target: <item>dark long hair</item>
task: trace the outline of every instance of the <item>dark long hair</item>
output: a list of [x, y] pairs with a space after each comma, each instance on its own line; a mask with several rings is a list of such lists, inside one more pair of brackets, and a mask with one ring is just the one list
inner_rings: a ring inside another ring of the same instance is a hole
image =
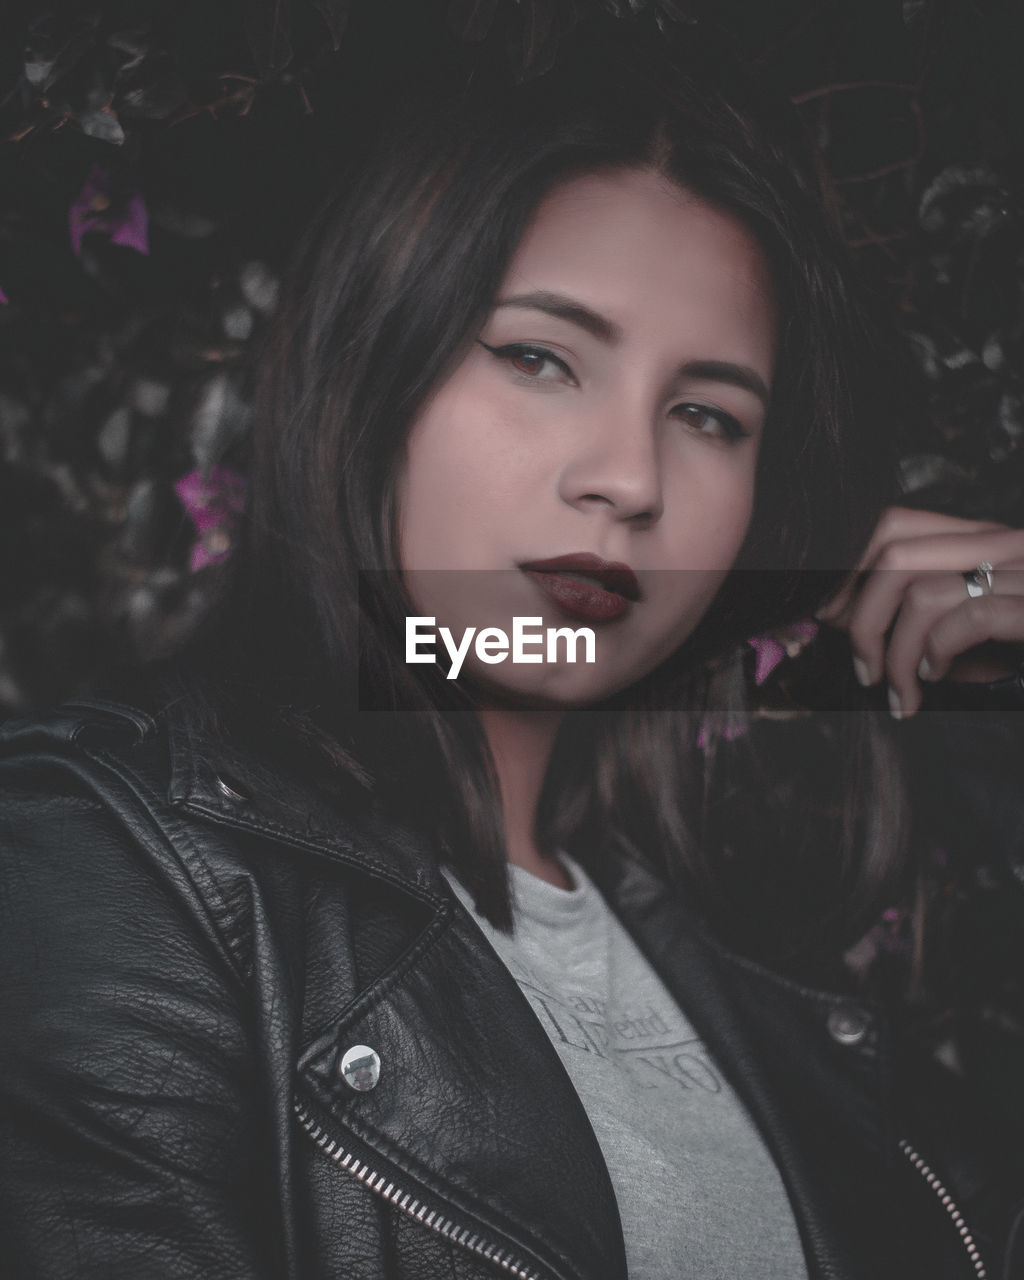
[[[693, 772], [698, 722], [708, 699], [707, 661], [729, 653], [745, 636], [813, 611], [855, 561], [890, 491], [887, 451], [890, 426], [878, 374], [883, 358], [850, 294], [840, 241], [825, 214], [814, 165], [788, 112], [703, 63], [699, 49], [682, 58], [663, 39], [617, 24], [611, 32], [578, 41], [554, 72], [522, 86], [466, 89], [444, 103], [419, 104], [394, 123], [323, 210], [296, 260], [257, 381], [248, 526], [206, 653], [220, 655], [220, 680], [256, 723], [258, 708], [277, 739], [317, 744], [335, 778], [359, 778], [370, 802], [425, 829], [495, 925], [511, 926], [504, 843], [491, 758], [466, 695], [450, 681], [410, 675], [396, 637], [406, 609], [394, 573], [359, 577], [361, 567], [397, 570], [394, 486], [409, 425], [426, 398], [458, 362], [483, 322], [528, 219], [548, 190], [571, 177], [610, 167], [648, 167], [744, 222], [764, 249], [774, 274], [782, 328], [773, 399], [763, 441], [753, 519], [737, 564], [682, 656], [601, 708], [569, 716], [552, 760], [536, 833], [542, 847], [563, 847], [596, 865], [611, 845], [654, 861], [675, 881], [710, 886], [715, 874], [694, 828], [701, 790]], [[858, 860], [859, 828], [841, 854], [858, 905], [892, 860], [890, 848]], [[395, 714], [356, 712], [356, 677]]]

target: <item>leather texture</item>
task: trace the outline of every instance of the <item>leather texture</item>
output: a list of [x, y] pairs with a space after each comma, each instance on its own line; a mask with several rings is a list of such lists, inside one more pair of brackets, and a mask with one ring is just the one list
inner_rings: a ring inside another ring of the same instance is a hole
[[[0, 1134], [0, 1258], [10, 1280], [117, 1277], [194, 1280], [427, 1280], [522, 1275], [544, 1280], [626, 1280], [625, 1252], [611, 1183], [591, 1128], [554, 1049], [510, 976], [440, 876], [432, 850], [410, 831], [353, 813], [228, 739], [203, 736], [181, 700], [156, 712], [113, 703], [70, 704], [41, 719], [8, 724], [0, 734], [0, 844], [4, 864], [0, 917]], [[902, 1129], [889, 1070], [889, 1033], [880, 1010], [788, 981], [723, 949], [644, 866], [624, 861], [603, 869], [600, 887], [705, 1040], [774, 1153], [791, 1199], [812, 1280], [962, 1280], [1024, 1276], [1024, 1241], [1011, 1259], [1012, 1204], [990, 1222], [970, 1221], [971, 1195], [961, 1205], [987, 1270], [975, 1267], [948, 1210], [897, 1146], [903, 1136], [929, 1161], [928, 1137]], [[361, 1043], [379, 1053], [382, 1073], [375, 1089], [353, 1091], [338, 1069], [344, 1052]], [[868, 1029], [855, 1043], [841, 1043], [828, 1028], [838, 1012], [853, 1013]]]

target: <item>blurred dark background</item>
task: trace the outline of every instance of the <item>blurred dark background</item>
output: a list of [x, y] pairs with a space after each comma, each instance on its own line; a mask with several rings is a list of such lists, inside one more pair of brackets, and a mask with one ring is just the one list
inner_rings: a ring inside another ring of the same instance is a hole
[[[7, 2], [0, 32], [0, 718], [50, 703], [75, 690], [110, 657], [143, 658], [164, 652], [199, 613], [244, 501], [247, 363], [274, 309], [279, 277], [295, 238], [343, 163], [359, 150], [396, 94], [461, 76], [540, 76], [598, 11], [646, 10], [674, 40], [702, 31], [794, 102], [824, 157], [832, 198], [860, 272], [907, 337], [914, 385], [892, 391], [902, 405], [902, 478], [908, 503], [1024, 525], [1024, 5], [1018, 0], [198, 0], [47, 4]], [[970, 826], [931, 849], [930, 885], [891, 905], [847, 960], [850, 973], [871, 990], [911, 994], [920, 1046], [950, 1075], [971, 1074], [1024, 1151], [1024, 940], [1023, 900], [971, 842]], [[915, 922], [926, 908], [943, 943], [922, 954]]]
[[909, 336], [921, 379], [903, 420], [904, 483], [913, 500], [959, 513], [1022, 520], [1022, 432], [1024, 81], [1024, 7], [1016, 0], [419, 0], [124, 0], [120, 3], [7, 5], [0, 53], [0, 485], [0, 713], [20, 711], [62, 696], [113, 652], [146, 656], [174, 637], [201, 602], [205, 565], [225, 555], [239, 501], [246, 420], [246, 360], [273, 310], [278, 276], [297, 233], [342, 164], [363, 142], [387, 104], [408, 87], [462, 77], [540, 75], [599, 9], [647, 9], [677, 41], [699, 28], [796, 103], [826, 160], [834, 198], [860, 269]]

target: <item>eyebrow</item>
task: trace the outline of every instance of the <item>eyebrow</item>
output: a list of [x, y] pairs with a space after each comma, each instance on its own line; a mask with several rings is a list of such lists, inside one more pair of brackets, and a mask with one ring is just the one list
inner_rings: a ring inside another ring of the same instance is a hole
[[[622, 338], [622, 329], [610, 320], [569, 297], [545, 290], [500, 299], [496, 304], [495, 310], [506, 308], [534, 309], [574, 324], [604, 343], [613, 345]], [[712, 360], [694, 360], [683, 363], [677, 372], [679, 376], [728, 384], [747, 390], [756, 396], [767, 409], [770, 399], [770, 392], [763, 378], [752, 367], [728, 361]]]
[[620, 327], [604, 317], [566, 296], [544, 291], [539, 291], [499, 300], [495, 309], [510, 307], [538, 310], [573, 323], [600, 340], [610, 344], [618, 342], [622, 335]]

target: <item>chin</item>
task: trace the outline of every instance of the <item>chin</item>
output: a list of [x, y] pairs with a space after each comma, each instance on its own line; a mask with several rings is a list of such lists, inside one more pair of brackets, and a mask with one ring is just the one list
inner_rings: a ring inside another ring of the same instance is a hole
[[551, 711], [581, 709], [598, 705], [637, 682], [644, 673], [624, 675], [617, 680], [606, 675], [600, 678], [593, 670], [583, 671], [559, 667], [517, 673], [518, 678], [495, 679], [491, 673], [481, 673], [474, 669], [464, 680], [465, 688], [474, 702], [480, 705]]

